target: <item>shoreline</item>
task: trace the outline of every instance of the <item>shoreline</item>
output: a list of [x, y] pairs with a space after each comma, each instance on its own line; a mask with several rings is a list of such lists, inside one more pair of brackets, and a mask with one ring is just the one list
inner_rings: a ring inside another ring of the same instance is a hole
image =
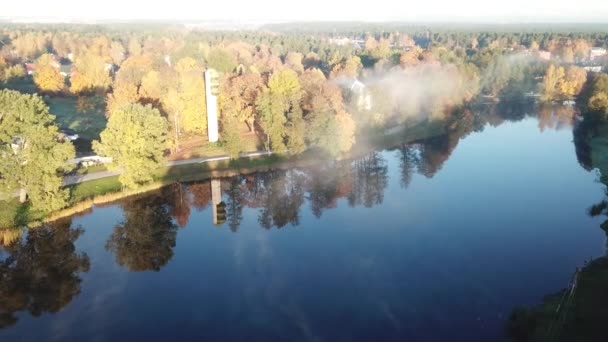
[[[445, 127], [442, 122], [437, 122], [425, 120], [408, 125], [404, 124], [399, 130], [392, 129], [384, 134], [371, 135], [357, 143], [347, 155], [339, 159], [333, 159], [322, 157], [312, 151], [305, 152], [297, 156], [288, 156], [259, 151], [247, 153], [238, 159], [232, 161], [227, 157], [211, 157], [174, 161], [166, 167], [159, 169], [154, 181], [134, 189], [122, 189], [118, 179], [118, 174], [111, 171], [98, 172], [109, 174], [104, 177], [70, 183], [66, 182], [66, 187], [71, 188], [74, 203], [63, 209], [49, 213], [42, 217], [35, 217], [17, 226], [0, 228], [5, 231], [33, 228], [71, 216], [81, 214], [92, 209], [95, 205], [108, 204], [122, 199], [156, 190], [177, 182], [190, 182], [201, 181], [213, 178], [222, 178], [268, 171], [294, 168], [311, 167], [326, 162], [341, 160], [353, 160], [375, 150], [386, 150], [391, 149], [401, 144], [407, 144], [442, 134]], [[108, 189], [99, 191], [96, 182], [100, 183], [104, 182]]]

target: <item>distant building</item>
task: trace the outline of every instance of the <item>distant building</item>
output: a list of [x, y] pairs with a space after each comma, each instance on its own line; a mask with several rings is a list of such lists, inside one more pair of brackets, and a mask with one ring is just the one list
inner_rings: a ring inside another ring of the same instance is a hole
[[342, 46], [344, 46], [352, 44], [352, 43], [351, 39], [344, 37], [340, 38], [329, 38], [329, 43], [332, 44]]
[[351, 46], [356, 49], [360, 49], [364, 46], [365, 42], [361, 39], [353, 39], [345, 37], [340, 37], [342, 38], [329, 38], [328, 42], [335, 45], [342, 46]]
[[27, 74], [29, 75], [33, 75], [35, 73], [36, 65], [33, 63], [24, 63], [24, 66]]
[[607, 50], [604, 48], [598, 47], [594, 47], [590, 50], [589, 57], [592, 61], [593, 60], [599, 57], [601, 57], [607, 54]]
[[[58, 55], [53, 55], [53, 58], [49, 65], [53, 67], [59, 71], [63, 76], [65, 76], [69, 75], [69, 71], [64, 74], [63, 66], [64, 67], [61, 63], [61, 59]], [[32, 75], [35, 74], [36, 70], [36, 64], [33, 62], [25, 62], [24, 65], [25, 70], [28, 75]], [[71, 69], [71, 64], [70, 67]]]
[[598, 73], [602, 71], [602, 66], [585, 66], [583, 67], [586, 71], [591, 72], [593, 72]]
[[11, 147], [14, 153], [15, 154], [19, 153], [24, 147], [25, 146], [25, 142], [23, 138], [18, 136], [14, 136], [11, 141]]
[[74, 72], [74, 68], [72, 64], [69, 64], [65, 65], [61, 65], [59, 69], [61, 75], [65, 77], [71, 77], [73, 72]]
[[573, 100], [564, 100], [562, 104], [565, 106], [573, 106], [577, 103]]
[[364, 84], [356, 79], [352, 79], [343, 84], [348, 93], [348, 96], [352, 99], [359, 110], [371, 110], [372, 106], [372, 102], [371, 95], [365, 84]]
[[549, 51], [543, 50], [539, 50], [538, 52], [538, 56], [541, 60], [545, 60], [547, 61], [551, 60], [551, 52]]

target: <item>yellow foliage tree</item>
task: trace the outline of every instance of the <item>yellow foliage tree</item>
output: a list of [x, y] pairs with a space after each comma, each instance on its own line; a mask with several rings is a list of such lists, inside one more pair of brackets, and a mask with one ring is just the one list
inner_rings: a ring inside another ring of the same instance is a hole
[[105, 62], [103, 57], [98, 56], [93, 53], [89, 52], [77, 58], [75, 64], [76, 71], [71, 78], [70, 92], [77, 94], [88, 91], [94, 91], [105, 92], [111, 84], [111, 78], [108, 71], [105, 66]]
[[566, 99], [574, 97], [580, 93], [587, 79], [587, 72], [582, 68], [574, 66], [570, 66], [566, 68], [551, 64], [547, 70], [545, 77], [542, 84], [542, 98], [547, 101], [551, 100]]
[[559, 94], [559, 85], [562, 83], [565, 76], [565, 71], [563, 67], [559, 67], [551, 64], [547, 70], [546, 74], [541, 85], [542, 89], [542, 96], [544, 100], [552, 100], [558, 98]]
[[205, 133], [207, 128], [207, 123], [205, 93], [205, 83], [203, 77], [203, 68], [195, 61], [191, 58], [185, 58], [177, 62], [179, 78], [179, 83], [183, 105], [182, 122], [183, 131], [195, 133]]
[[36, 61], [36, 71], [34, 75], [34, 81], [38, 88], [43, 92], [58, 92], [62, 90], [64, 86], [65, 80], [59, 71], [59, 65], [50, 54], [44, 54]]

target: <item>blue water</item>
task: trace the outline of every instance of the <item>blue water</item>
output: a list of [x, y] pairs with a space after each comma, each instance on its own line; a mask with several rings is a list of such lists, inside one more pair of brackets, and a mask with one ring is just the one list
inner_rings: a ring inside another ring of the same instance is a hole
[[[603, 219], [589, 217], [586, 209], [604, 197], [604, 188], [595, 172], [586, 171], [577, 161], [571, 128], [540, 130], [536, 118], [528, 118], [457, 137], [429, 163], [436, 172], [414, 172], [407, 187], [402, 180], [401, 149], [379, 151], [374, 157], [381, 175], [367, 182], [352, 175], [336, 177], [335, 165], [285, 171], [221, 180], [224, 202], [228, 202], [230, 188], [249, 189], [240, 202], [243, 206], [241, 224], [231, 230], [228, 223], [213, 225], [211, 202], [201, 210], [191, 205], [189, 215], [182, 215], [178, 229], [177, 219], [168, 217], [162, 246], [153, 243], [122, 250], [129, 255], [120, 263], [116, 250], [106, 247], [116, 225], [125, 220], [123, 216], [126, 201], [95, 208], [89, 213], [71, 220], [70, 230], [80, 226], [85, 232], [74, 241], [75, 253], [85, 253], [90, 264], [88, 270], [76, 272], [79, 291], [56, 312], [44, 311], [36, 318], [27, 310], [16, 311], [17, 323], [0, 330], [0, 341], [73, 340], [115, 341], [120, 340], [223, 340], [348, 341], [354, 340], [437, 341], [503, 341], [505, 319], [516, 305], [540, 303], [542, 297], [566, 286], [575, 269], [588, 259], [605, 254], [605, 233], [598, 227]], [[345, 186], [318, 210], [311, 210], [313, 184], [326, 191], [337, 182]], [[190, 184], [179, 187], [179, 201], [194, 202]], [[145, 206], [154, 201], [148, 196], [170, 197], [167, 191], [130, 200]], [[288, 218], [276, 214], [264, 228], [263, 211], [270, 206]], [[363, 192], [360, 202], [349, 198], [358, 183]], [[424, 143], [411, 146], [414, 155], [421, 156]], [[163, 256], [153, 261], [141, 256], [150, 251]], [[264, 178], [265, 186], [250, 186]], [[201, 182], [198, 187], [210, 187], [209, 182]], [[0, 260], [9, 254], [3, 250]]]

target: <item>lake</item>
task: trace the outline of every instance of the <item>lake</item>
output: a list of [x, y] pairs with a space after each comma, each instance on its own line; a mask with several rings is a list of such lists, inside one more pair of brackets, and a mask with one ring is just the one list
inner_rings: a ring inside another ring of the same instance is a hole
[[567, 286], [577, 266], [606, 252], [606, 235], [599, 227], [603, 218], [590, 216], [587, 209], [604, 198], [605, 188], [596, 172], [580, 165], [570, 123], [547, 113], [510, 119], [491, 114], [477, 113], [461, 118], [443, 134], [392, 148], [373, 151], [353, 161], [323, 162], [314, 167], [274, 171], [194, 183], [173, 185], [158, 191], [95, 208], [88, 212], [29, 232], [13, 245], [0, 250], [0, 341], [38, 340], [166, 340], [405, 341], [503, 341], [505, 322], [514, 306], [538, 304], [544, 296]]

